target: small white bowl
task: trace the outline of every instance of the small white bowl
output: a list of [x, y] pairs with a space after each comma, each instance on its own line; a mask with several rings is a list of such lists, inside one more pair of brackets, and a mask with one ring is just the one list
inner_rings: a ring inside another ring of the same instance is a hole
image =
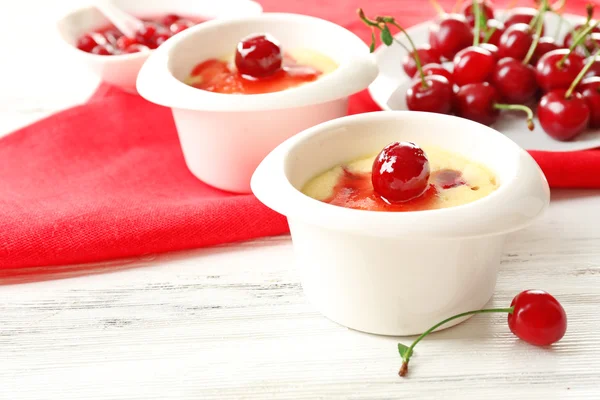
[[[57, 29], [63, 41], [67, 44], [68, 51], [73, 61], [89, 68], [104, 81], [134, 93], [139, 70], [152, 51], [112, 56], [99, 56], [76, 49], [76, 42], [81, 35], [111, 24], [94, 6], [87, 6], [73, 11], [66, 15], [57, 22]], [[171, 13], [179, 14], [184, 17], [194, 17], [210, 19], [223, 19], [262, 14], [262, 8], [258, 3], [248, 0], [221, 0], [217, 1], [207, 0], [146, 0], [142, 1], [134, 0], [112, 0], [111, 2], [124, 11], [134, 16], [143, 18], [158, 17]]]
[[[268, 153], [287, 138], [307, 128], [322, 122], [346, 115], [348, 96], [366, 88], [376, 77], [378, 70], [366, 44], [355, 35], [339, 25], [317, 18], [294, 14], [265, 13], [261, 15], [225, 21], [211, 21], [191, 28], [168, 40], [149, 58], [139, 74], [137, 89], [142, 96], [152, 102], [172, 108], [186, 162], [192, 173], [202, 181], [223, 190], [244, 193], [250, 192], [250, 178], [255, 168]], [[249, 34], [268, 32], [281, 42], [283, 49], [309, 48], [328, 56], [338, 64], [337, 69], [315, 81], [280, 92], [253, 95], [223, 94], [200, 90], [183, 83], [196, 64], [208, 59], [234, 53], [238, 41]]]
[[[364, 114], [342, 118], [313, 127], [284, 142], [265, 158], [252, 177], [252, 190], [261, 202], [288, 218], [298, 265], [301, 271], [304, 292], [315, 307], [332, 320], [356, 330], [385, 335], [411, 335], [421, 333], [436, 323], [452, 315], [484, 306], [493, 294], [504, 242], [508, 233], [524, 228], [541, 215], [549, 203], [549, 187], [542, 172], [530, 155], [497, 131], [469, 120], [445, 115], [413, 112], [392, 111]], [[491, 169], [501, 185], [496, 191], [473, 203], [445, 209], [410, 212], [383, 212], [356, 210], [335, 206], [310, 198], [299, 191], [314, 176], [332, 167], [379, 151], [392, 141], [411, 141], [423, 145], [433, 145], [464, 156]]]

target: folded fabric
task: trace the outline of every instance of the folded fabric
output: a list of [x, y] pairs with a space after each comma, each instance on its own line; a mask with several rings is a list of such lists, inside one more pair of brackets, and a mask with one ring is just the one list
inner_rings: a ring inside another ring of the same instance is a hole
[[[253, 195], [236, 195], [215, 189], [196, 179], [186, 168], [170, 110], [149, 103], [137, 96], [102, 85], [91, 101], [42, 120], [0, 139], [0, 269], [81, 263], [207, 246], [284, 233], [288, 230], [285, 218], [266, 208]], [[584, 151], [568, 153], [532, 152], [554, 187], [600, 187], [600, 151]], [[263, 4], [266, 11], [284, 11], [311, 14], [334, 21], [354, 31], [367, 41], [371, 32], [356, 19], [355, 10], [360, 4], [355, 0], [324, 2], [320, 0], [264, 0]], [[370, 11], [398, 16], [402, 24], [408, 26], [433, 16], [433, 11], [427, 7], [416, 7], [414, 1], [393, 1], [377, 0], [366, 3]], [[350, 99], [350, 113], [379, 110], [364, 91]]]

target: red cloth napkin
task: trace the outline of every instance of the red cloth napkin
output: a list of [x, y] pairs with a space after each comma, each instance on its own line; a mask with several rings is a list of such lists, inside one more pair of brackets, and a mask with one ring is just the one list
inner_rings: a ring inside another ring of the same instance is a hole
[[[233, 195], [213, 188], [195, 179], [185, 166], [170, 110], [149, 103], [139, 97], [103, 86], [87, 104], [64, 111], [22, 129], [0, 140], [0, 269], [88, 262], [214, 245], [288, 232], [285, 219], [262, 205], [251, 195]], [[371, 0], [362, 4], [357, 0], [326, 2], [319, 0], [263, 0], [265, 11], [282, 11], [310, 14], [334, 21], [354, 31], [367, 41], [370, 33], [356, 18], [355, 9], [364, 4], [368, 12], [395, 15], [406, 27], [434, 16], [433, 10], [414, 1]], [[532, 152], [554, 187], [600, 187], [600, 151], [567, 153]], [[378, 109], [365, 91], [353, 97], [350, 104], [351, 114]], [[440, 1], [448, 10], [450, 2]]]

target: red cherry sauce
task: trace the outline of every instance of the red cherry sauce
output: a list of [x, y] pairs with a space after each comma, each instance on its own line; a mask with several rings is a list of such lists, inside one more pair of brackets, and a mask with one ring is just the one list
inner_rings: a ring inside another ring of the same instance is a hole
[[324, 201], [333, 205], [349, 208], [374, 211], [402, 212], [411, 211], [419, 211], [431, 209], [440, 192], [452, 188], [467, 184], [463, 178], [460, 171], [448, 169], [440, 170], [432, 173], [429, 182], [429, 186], [423, 195], [409, 201], [400, 203], [389, 203], [381, 198], [374, 190], [371, 180], [371, 173], [360, 173], [352, 172], [344, 168], [343, 173], [334, 188], [332, 196]]
[[225, 61], [214, 59], [210, 59], [199, 64], [195, 67], [191, 74], [192, 78], [200, 77], [197, 82], [190, 85], [196, 88], [213, 92], [228, 94], [261, 94], [282, 91], [287, 89], [293, 87], [316, 80], [323, 73], [313, 67], [298, 64], [290, 55], [284, 55], [281, 69], [272, 75], [267, 77], [257, 78], [242, 75], [234, 69], [230, 68], [229, 64]]

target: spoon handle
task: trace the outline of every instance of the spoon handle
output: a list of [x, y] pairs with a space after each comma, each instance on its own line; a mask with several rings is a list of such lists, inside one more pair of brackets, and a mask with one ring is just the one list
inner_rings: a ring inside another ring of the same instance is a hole
[[143, 27], [143, 22], [118, 8], [114, 5], [104, 0], [96, 1], [95, 7], [120, 31], [127, 37], [135, 37], [135, 33]]

